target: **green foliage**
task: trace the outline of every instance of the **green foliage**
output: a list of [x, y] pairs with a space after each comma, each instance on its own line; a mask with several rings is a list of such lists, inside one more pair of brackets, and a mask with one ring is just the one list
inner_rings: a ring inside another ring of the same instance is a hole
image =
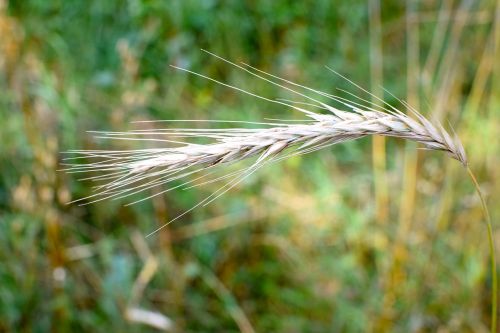
[[[76, 181], [81, 175], [65, 175], [61, 152], [72, 149], [131, 148], [136, 144], [95, 140], [86, 130], [128, 130], [136, 120], [187, 119], [263, 120], [267, 118], [302, 119], [296, 112], [252, 98], [169, 68], [173, 63], [276, 99], [291, 96], [199, 51], [203, 48], [235, 61], [241, 61], [308, 86], [337, 94], [336, 88], [354, 88], [324, 68], [326, 64], [366, 87], [371, 86], [369, 12], [366, 1], [239, 1], [193, 0], [65, 1], [27, 0], [0, 2], [0, 250], [0, 332], [90, 331], [101, 332], [153, 332], [157, 329], [127, 318], [127, 310], [133, 307], [160, 313], [171, 319], [177, 332], [244, 331], [244, 319], [258, 332], [479, 331], [489, 323], [489, 285], [482, 215], [471, 184], [459, 164], [438, 153], [419, 154], [414, 187], [406, 188], [404, 143], [387, 140], [389, 220], [376, 222], [370, 140], [362, 139], [268, 167], [208, 206], [194, 210], [152, 238], [139, 238], [188, 209], [218, 188], [214, 184], [188, 191], [172, 191], [133, 206], [123, 206], [133, 198], [81, 206], [66, 203], [92, 194], [92, 183]], [[470, 20], [459, 33], [458, 49], [449, 53], [458, 24], [454, 4], [441, 45], [432, 44], [440, 26], [438, 15], [444, 7], [424, 1], [418, 9], [421, 76], [417, 79], [424, 113], [450, 120], [469, 150], [472, 167], [478, 170], [487, 194], [498, 199], [499, 128], [498, 97], [498, 54], [486, 47], [494, 28], [495, 1], [486, 1], [466, 9]], [[400, 98], [407, 96], [406, 7], [401, 1], [383, 1], [381, 17], [384, 58], [384, 87]], [[400, 212], [404, 190], [416, 192], [409, 230], [401, 233]], [[485, 75], [486, 83], [479, 97], [472, 95], [480, 80], [477, 73]], [[404, 109], [395, 97], [387, 95], [385, 100]], [[426, 66], [436, 59], [435, 71], [425, 72]], [[437, 48], [437, 58], [429, 59], [432, 47]], [[497, 206], [492, 207], [493, 218], [500, 212]]]

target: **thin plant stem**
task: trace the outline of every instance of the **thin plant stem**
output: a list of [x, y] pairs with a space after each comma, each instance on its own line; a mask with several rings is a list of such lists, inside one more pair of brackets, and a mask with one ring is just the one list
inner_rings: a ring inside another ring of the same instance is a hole
[[479, 196], [486, 221], [488, 235], [489, 249], [491, 260], [492, 288], [491, 299], [492, 303], [491, 314], [491, 333], [496, 333], [497, 321], [497, 288], [498, 290], [497, 281], [496, 263], [495, 254], [495, 248], [493, 236], [493, 230], [491, 220], [487, 206], [479, 185], [476, 179], [469, 166], [467, 166], [467, 171], [476, 189], [478, 196]]
[[[370, 59], [371, 87], [371, 91], [373, 92], [372, 101], [374, 105], [381, 106], [382, 101], [374, 96], [383, 96], [383, 90], [382, 86], [383, 80], [383, 63], [382, 40], [381, 7], [380, 0], [370, 0], [369, 5]], [[387, 182], [386, 159], [385, 138], [381, 136], [374, 136], [372, 142], [372, 162], [374, 174], [374, 182], [376, 213], [376, 219], [381, 224], [386, 224], [388, 220], [388, 204], [389, 198]]]

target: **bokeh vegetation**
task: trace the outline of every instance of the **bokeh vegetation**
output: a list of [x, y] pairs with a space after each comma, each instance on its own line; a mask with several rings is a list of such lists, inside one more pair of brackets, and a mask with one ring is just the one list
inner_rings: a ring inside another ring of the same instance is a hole
[[[135, 205], [123, 206], [131, 200], [106, 201], [84, 206], [66, 203], [91, 194], [93, 184], [56, 170], [63, 168], [60, 152], [71, 149], [130, 148], [137, 146], [129, 142], [104, 142], [93, 138], [87, 130], [127, 130], [135, 120], [188, 119], [262, 120], [266, 118], [301, 119], [301, 115], [169, 68], [172, 63], [275, 98], [287, 95], [200, 51], [204, 48], [235, 61], [244, 61], [270, 72], [334, 94], [337, 88], [354, 88], [324, 68], [325, 64], [381, 95], [380, 85], [421, 110], [426, 116], [451, 124], [461, 138], [488, 200], [493, 219], [499, 216], [500, 166], [500, 16], [497, 1], [382, 1], [328, 1], [110, 0], [106, 1], [0, 0], [0, 331], [11, 332], [155, 332], [160, 327], [179, 332], [365, 332], [486, 332], [490, 317], [490, 278], [485, 228], [480, 205], [464, 169], [442, 153], [418, 151], [416, 146], [399, 140], [373, 141], [368, 138], [299, 157], [265, 169], [210, 205], [193, 211], [148, 240], [142, 236], [186, 210], [218, 187], [212, 185], [188, 191], [173, 191]], [[385, 93], [386, 101], [404, 110], [397, 98]]]

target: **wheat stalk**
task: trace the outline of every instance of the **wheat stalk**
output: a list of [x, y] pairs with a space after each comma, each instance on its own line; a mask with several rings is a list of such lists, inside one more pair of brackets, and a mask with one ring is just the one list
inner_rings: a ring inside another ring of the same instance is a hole
[[[232, 180], [195, 207], [205, 205], [214, 200], [264, 165], [295, 155], [308, 153], [325, 147], [371, 135], [378, 135], [405, 139], [421, 143], [424, 149], [443, 151], [466, 166], [467, 161], [464, 149], [456, 135], [451, 135], [438, 123], [432, 123], [415, 110], [409, 107], [412, 118], [386, 103], [384, 107], [376, 106], [353, 94], [348, 99], [309, 88], [264, 72], [245, 64], [239, 65], [212, 54], [212, 55], [272, 84], [280, 87], [308, 100], [309, 103], [302, 102], [270, 99], [185, 69], [179, 69], [207, 79], [252, 96], [289, 107], [305, 114], [309, 118], [301, 123], [290, 123], [285, 121], [263, 122], [228, 122], [249, 124], [260, 128], [222, 128], [216, 129], [174, 128], [143, 130], [124, 132], [93, 132], [100, 138], [123, 140], [134, 140], [173, 144], [173, 147], [118, 151], [100, 150], [75, 150], [68, 152], [75, 155], [65, 160], [87, 159], [88, 163], [69, 163], [66, 171], [73, 173], [99, 173], [86, 179], [105, 183], [96, 187], [96, 193], [86, 198], [78, 199], [86, 204], [106, 199], [122, 198], [196, 174], [202, 175], [181, 184], [167, 189], [155, 195], [181, 187], [190, 187], [212, 174], [215, 166], [233, 164], [238, 161], [256, 158], [251, 166], [202, 182], [202, 184], [232, 178]], [[310, 96], [306, 92], [313, 93], [342, 105], [350, 111], [344, 111]], [[203, 144], [189, 142], [193, 139], [202, 138], [210, 142]], [[311, 111], [318, 108], [324, 110], [327, 114]], [[151, 198], [147, 197], [133, 203]]]
[[[78, 199], [86, 204], [106, 199], [118, 199], [146, 191], [152, 188], [181, 180], [185, 182], [131, 203], [135, 203], [177, 188], [188, 188], [208, 183], [230, 179], [226, 184], [190, 209], [156, 229], [146, 236], [152, 235], [197, 207], [208, 204], [238, 184], [263, 166], [295, 155], [309, 153], [335, 144], [373, 135], [392, 137], [414, 141], [421, 144], [424, 149], [442, 151], [463, 164], [467, 169], [479, 194], [486, 216], [493, 278], [492, 299], [492, 332], [496, 326], [496, 271], [491, 224], [485, 203], [476, 180], [469, 168], [464, 148], [456, 135], [450, 135], [441, 124], [431, 122], [404, 102], [401, 102], [410, 110], [410, 115], [405, 114], [375, 96], [384, 106], [379, 106], [349, 93], [352, 98], [348, 99], [306, 87], [262, 71], [246, 64], [238, 65], [209, 52], [204, 51], [250, 74], [299, 96], [309, 102], [270, 99], [186, 69], [174, 67], [260, 99], [292, 108], [306, 115], [308, 119], [300, 123], [292, 123], [284, 121], [262, 122], [242, 122], [236, 121], [223, 123], [242, 123], [260, 128], [222, 128], [216, 129], [176, 128], [141, 130], [126, 132], [93, 132], [102, 138], [125, 140], [142, 140], [175, 145], [175, 147], [117, 151], [99, 150], [76, 150], [68, 152], [75, 155], [66, 160], [85, 159], [88, 163], [69, 163], [67, 171], [71, 173], [98, 173], [85, 179], [105, 183], [96, 187], [96, 193], [86, 198]], [[217, 166], [230, 164], [254, 158], [250, 166], [217, 177], [213, 176]], [[339, 104], [349, 111], [344, 111], [310, 96], [311, 93]], [[210, 142], [202, 144], [194, 143], [188, 140], [201, 138]], [[358, 88], [367, 93], [363, 88], [344, 78]], [[185, 180], [188, 176], [197, 175], [194, 179]], [[318, 113], [314, 109], [320, 109], [328, 113]]]

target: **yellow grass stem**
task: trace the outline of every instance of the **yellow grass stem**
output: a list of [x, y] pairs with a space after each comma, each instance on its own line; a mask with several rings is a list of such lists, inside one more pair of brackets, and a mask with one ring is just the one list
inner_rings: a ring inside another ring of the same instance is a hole
[[491, 299], [492, 303], [491, 314], [491, 333], [496, 333], [497, 321], [497, 273], [496, 269], [495, 248], [493, 236], [493, 230], [491, 220], [487, 206], [479, 185], [476, 179], [469, 166], [467, 166], [467, 171], [475, 187], [481, 202], [482, 208], [485, 216], [487, 228], [490, 257], [491, 259], [490, 266], [491, 264], [492, 284]]
[[[370, 56], [371, 90], [374, 96], [383, 96], [383, 66], [382, 35], [381, 12], [380, 0], [370, 0], [369, 5]], [[387, 180], [386, 159], [385, 138], [380, 136], [374, 136], [372, 143], [372, 161], [374, 176], [374, 183], [376, 210], [376, 220], [381, 224], [386, 224], [388, 219], [389, 212], [387, 208], [389, 200]], [[375, 105], [380, 106], [382, 101], [374, 97], [372, 101]]]

